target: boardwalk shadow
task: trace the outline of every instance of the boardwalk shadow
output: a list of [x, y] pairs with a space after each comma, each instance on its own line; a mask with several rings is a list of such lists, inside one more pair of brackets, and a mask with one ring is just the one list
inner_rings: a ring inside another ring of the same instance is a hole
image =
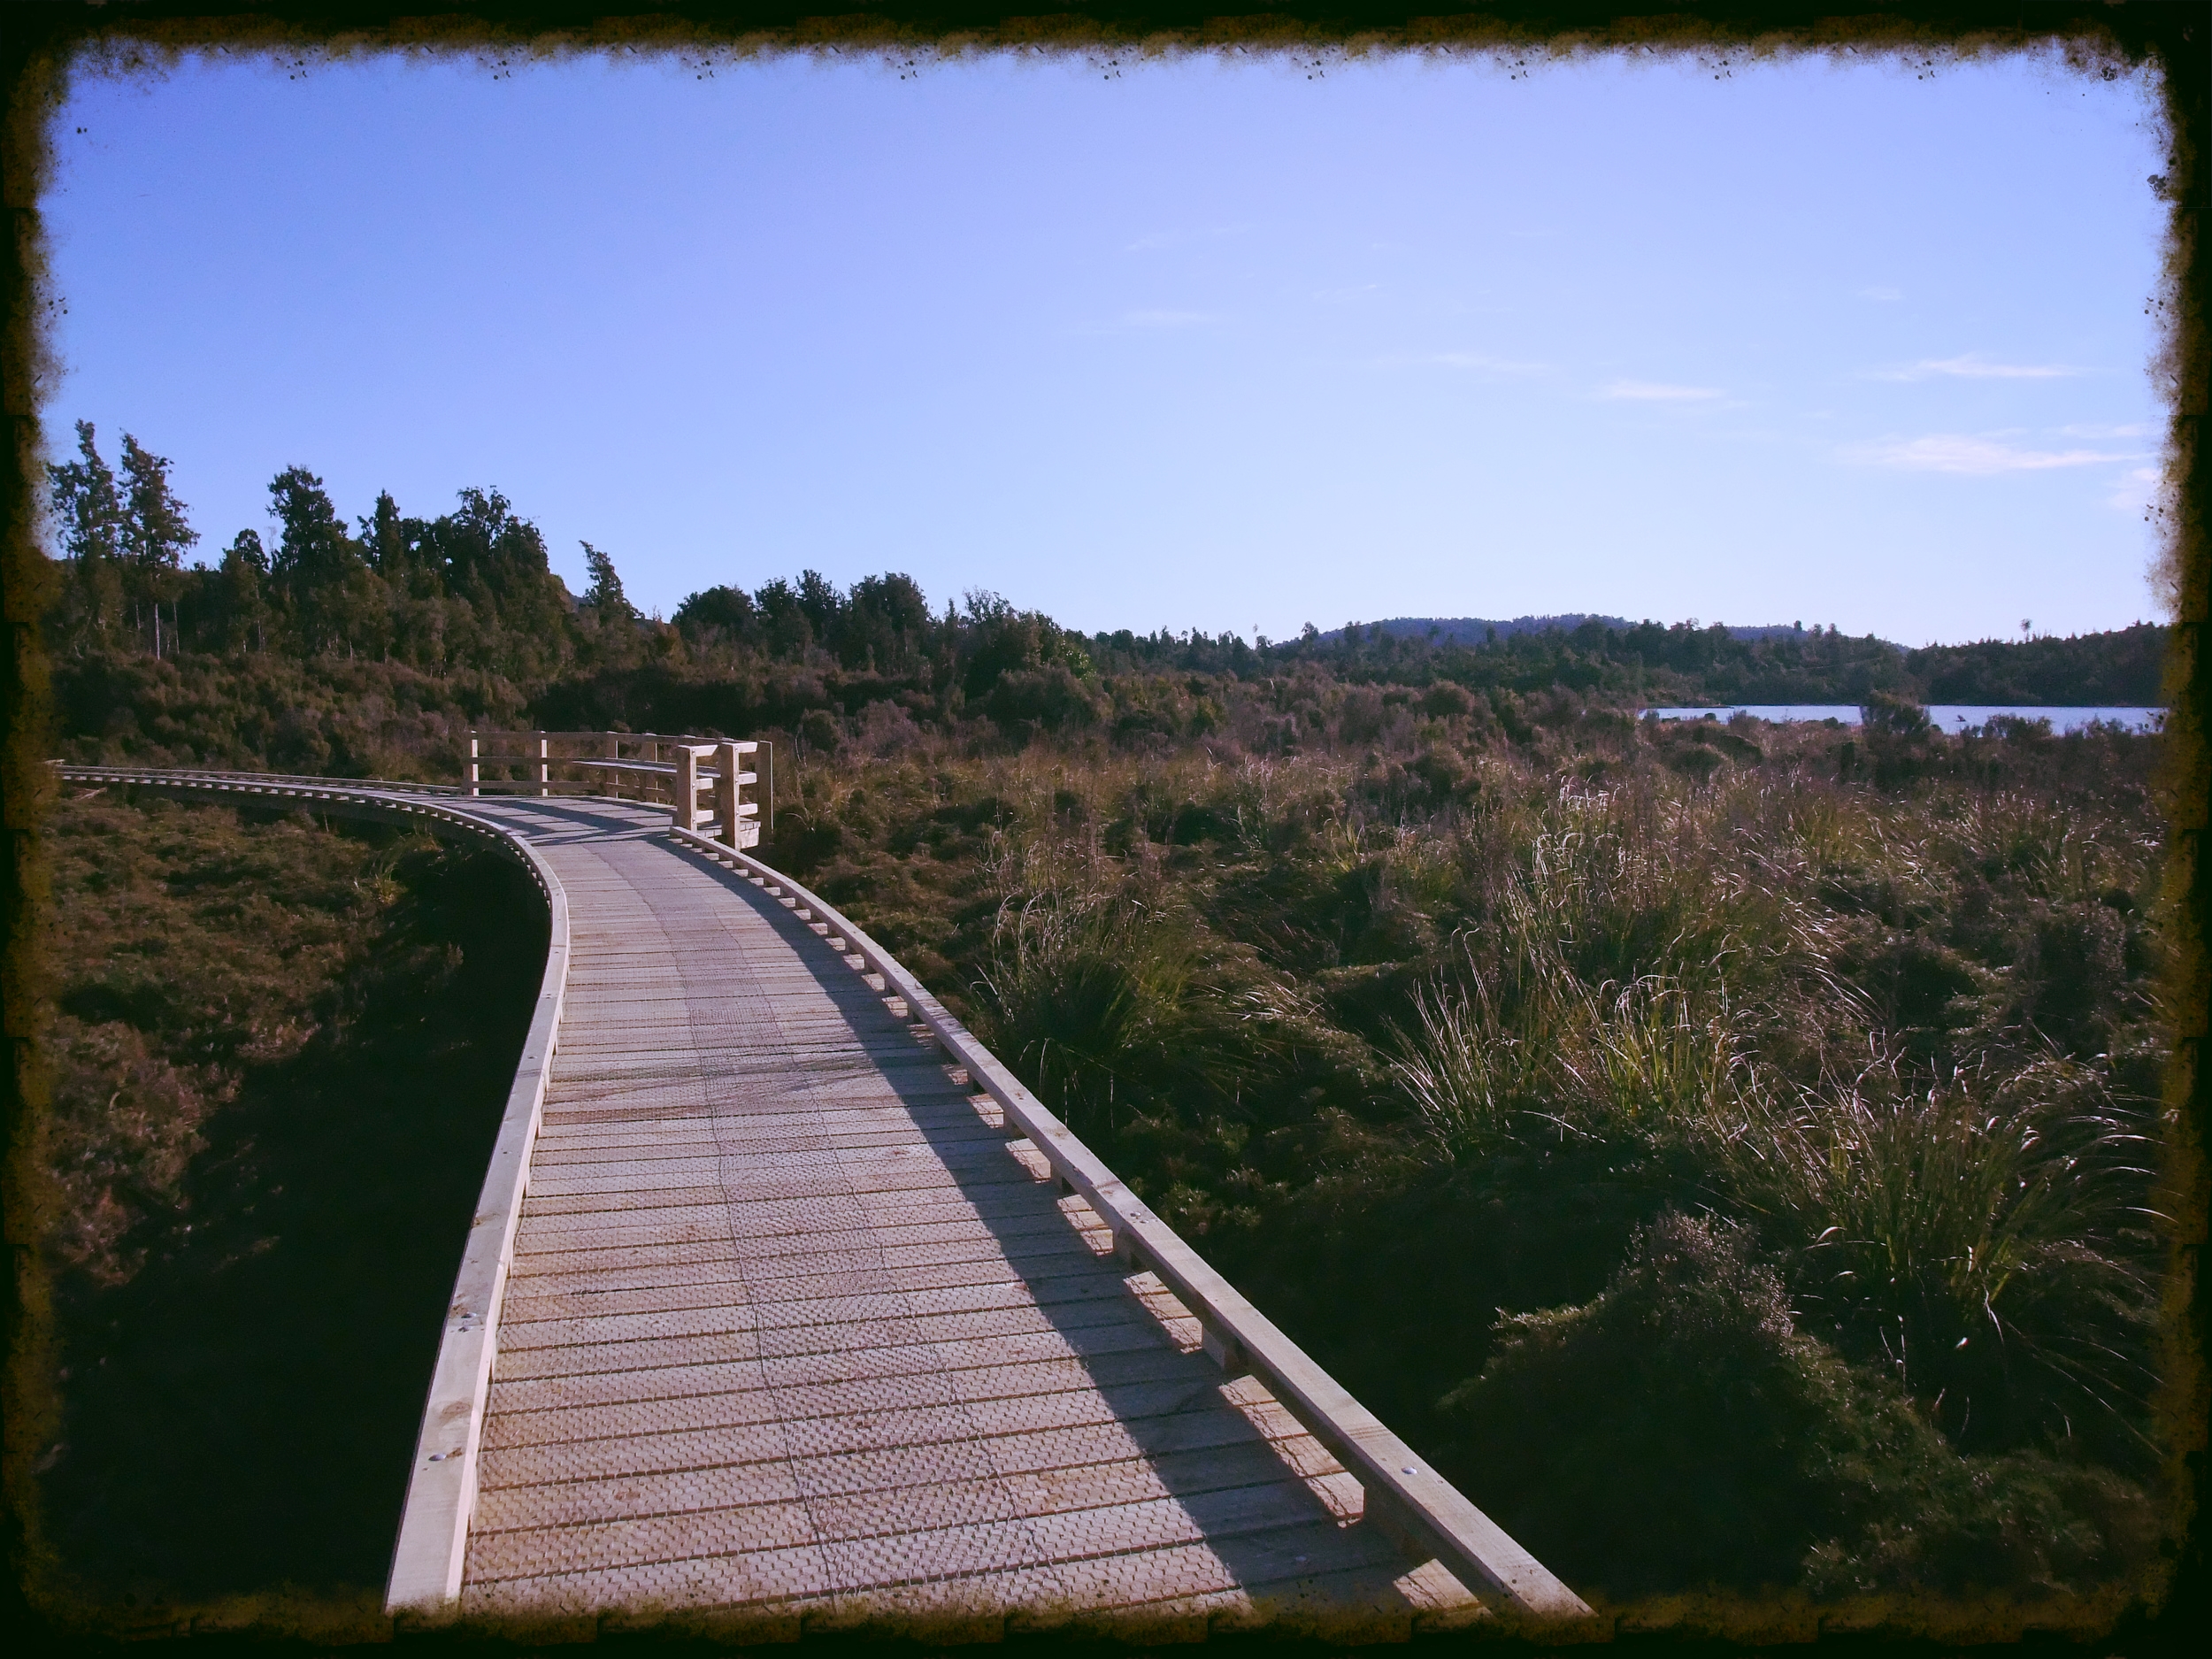
[[[1138, 1299], [1110, 1256], [1068, 1248], [1080, 1233], [1061, 1204], [1056, 1183], [1037, 1178], [936, 1065], [887, 1064], [870, 1059], [884, 1087], [911, 1111], [914, 1127], [998, 1240], [1010, 1265], [1030, 1284], [1041, 1320], [1086, 1369], [1090, 1384], [1133, 1441], [1165, 1494], [1204, 1532], [1203, 1542], [1238, 1585], [1285, 1622], [1402, 1633], [1417, 1606], [1390, 1582], [1412, 1566], [1359, 1523], [1347, 1524], [1310, 1487], [1224, 1390], [1228, 1379], [1210, 1358], [1183, 1349]], [[792, 948], [817, 986], [875, 1056], [914, 1040], [862, 976], [791, 910], [739, 873], [687, 853], [700, 872], [741, 899]], [[1132, 1350], [1131, 1323], [1158, 1332], [1158, 1344]]]

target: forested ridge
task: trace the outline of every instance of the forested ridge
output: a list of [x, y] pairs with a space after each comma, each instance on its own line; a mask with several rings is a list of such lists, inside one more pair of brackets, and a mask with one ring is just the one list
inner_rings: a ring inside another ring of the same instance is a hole
[[57, 559], [46, 616], [61, 752], [73, 757], [253, 765], [354, 775], [454, 777], [469, 726], [688, 731], [779, 737], [816, 749], [894, 740], [910, 726], [989, 745], [1091, 733], [1123, 747], [1226, 735], [1279, 757], [1328, 741], [1386, 723], [1396, 710], [1473, 710], [1479, 733], [1518, 743], [1539, 724], [1647, 703], [1863, 703], [1878, 693], [1915, 702], [2156, 704], [2167, 631], [2149, 623], [2105, 634], [1989, 641], [1915, 650], [1830, 630], [1736, 630], [1687, 622], [1521, 629], [1476, 641], [1354, 624], [1282, 641], [1165, 630], [1083, 633], [985, 591], [936, 608], [911, 577], [890, 572], [841, 588], [817, 572], [693, 592], [668, 618], [642, 615], [627, 599], [612, 555], [585, 544], [590, 585], [575, 595], [551, 569], [543, 536], [496, 488], [464, 488], [451, 511], [413, 518], [387, 493], [349, 524], [314, 472], [293, 465], [271, 480], [268, 531], [243, 528], [211, 560], [169, 485], [169, 463], [127, 434], [115, 468], [81, 422], [76, 458], [49, 468]]

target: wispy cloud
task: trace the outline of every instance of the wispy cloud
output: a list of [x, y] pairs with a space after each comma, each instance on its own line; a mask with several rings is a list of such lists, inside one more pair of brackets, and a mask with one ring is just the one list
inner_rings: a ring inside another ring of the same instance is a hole
[[1233, 235], [1250, 230], [1253, 227], [1247, 223], [1240, 222], [1218, 227], [1147, 233], [1125, 246], [1124, 252], [1151, 251], [1181, 245], [1194, 242]]
[[1312, 298], [1325, 302], [1341, 302], [1355, 299], [1363, 295], [1377, 291], [1379, 288], [1379, 282], [1370, 282], [1363, 284], [1318, 290], [1314, 292]]
[[1171, 328], [1193, 326], [1217, 320], [1213, 314], [1195, 311], [1162, 309], [1134, 310], [1123, 313], [1120, 320], [1124, 326], [1141, 328]]
[[1635, 380], [1617, 380], [1598, 389], [1597, 396], [1608, 400], [1684, 403], [1717, 400], [1724, 395], [1717, 388], [1653, 382]]
[[2120, 477], [2106, 503], [2116, 510], [2131, 512], [2139, 511], [2149, 504], [2160, 491], [2162, 477], [2160, 468], [2147, 466], [2131, 469]]
[[1931, 434], [1918, 438], [1848, 446], [1841, 455], [1850, 462], [1907, 470], [1980, 476], [2043, 471], [2131, 459], [2131, 456], [2092, 449], [2045, 450], [2023, 448], [1992, 438], [1962, 434]]
[[1551, 373], [1553, 365], [1543, 363], [1500, 359], [1482, 353], [1454, 351], [1437, 354], [1432, 361], [1442, 365], [1463, 371], [1498, 376], [1530, 376]]
[[1871, 301], [1885, 303], [1901, 302], [1903, 297], [1901, 290], [1894, 287], [1884, 286], [1863, 288], [1857, 291], [1859, 297]]
[[2131, 439], [2152, 436], [2159, 429], [2148, 424], [2112, 425], [2090, 423], [2070, 425], [2055, 429], [2062, 435], [2095, 440]]
[[2020, 365], [1992, 362], [1975, 353], [1946, 359], [1926, 359], [1907, 366], [1868, 371], [1864, 378], [1893, 381], [1916, 381], [1936, 377], [2008, 380], [2039, 380], [2074, 377], [2083, 373], [2080, 369], [2057, 365]]

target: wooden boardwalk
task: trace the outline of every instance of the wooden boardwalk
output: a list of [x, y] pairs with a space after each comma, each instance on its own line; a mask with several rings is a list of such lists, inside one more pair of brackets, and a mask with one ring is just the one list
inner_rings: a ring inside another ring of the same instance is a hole
[[66, 766], [65, 778], [404, 823], [488, 840], [530, 869], [554, 916], [546, 977], [450, 1301], [387, 1594], [391, 1610], [641, 1624], [674, 1615], [778, 1635], [852, 1626], [981, 1633], [1070, 1626], [1186, 1636], [1259, 1624], [1388, 1636], [1491, 1617], [1581, 1619], [1590, 1610], [1220, 1279], [878, 945], [775, 870], [670, 822], [669, 809], [580, 795], [475, 799], [420, 786]]
[[499, 1325], [462, 1597], [464, 1608], [741, 1607], [860, 1617], [1014, 1608], [1044, 1618], [1128, 1609], [1181, 1619], [1266, 1615], [1293, 1605], [1440, 1616], [1470, 1598], [1440, 1568], [1420, 1569], [1359, 1517], [1361, 1487], [1249, 1378], [1233, 1381], [1201, 1351], [1198, 1326], [1148, 1274], [1126, 1279], [1104, 1225], [999, 1126], [997, 1110], [821, 936], [755, 883], [671, 846], [665, 812], [572, 800], [471, 804], [528, 836], [567, 890], [572, 928], [567, 998]]

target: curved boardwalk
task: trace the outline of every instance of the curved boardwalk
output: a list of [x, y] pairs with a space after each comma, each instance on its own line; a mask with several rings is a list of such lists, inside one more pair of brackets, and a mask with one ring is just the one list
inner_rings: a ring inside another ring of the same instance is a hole
[[734, 1609], [792, 1628], [971, 1610], [1009, 1626], [1133, 1617], [1198, 1630], [1302, 1612], [1406, 1625], [1471, 1617], [1481, 1609], [1435, 1562], [1417, 1567], [1361, 1516], [1362, 1487], [1250, 1378], [1231, 1379], [1200, 1350], [1200, 1330], [1156, 1279], [1117, 1263], [1110, 1233], [958, 1072], [901, 1004], [764, 887], [673, 843], [665, 810], [575, 797], [465, 803], [531, 841], [566, 887], [572, 934], [566, 999], [499, 1325], [461, 1597], [464, 1610]]

